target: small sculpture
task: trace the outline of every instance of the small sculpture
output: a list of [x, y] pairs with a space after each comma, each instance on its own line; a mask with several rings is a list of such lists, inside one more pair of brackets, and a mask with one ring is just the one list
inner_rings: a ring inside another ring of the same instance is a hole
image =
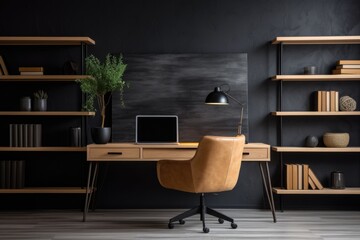
[[318, 138], [315, 136], [309, 135], [311, 136], [306, 137], [305, 144], [306, 147], [317, 147], [318, 143]]
[[348, 96], [342, 96], [339, 101], [339, 107], [341, 111], [354, 111], [356, 108], [356, 101], [352, 98]]

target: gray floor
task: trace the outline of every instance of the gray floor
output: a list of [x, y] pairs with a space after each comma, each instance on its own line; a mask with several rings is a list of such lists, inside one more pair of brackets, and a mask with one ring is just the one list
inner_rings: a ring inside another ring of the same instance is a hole
[[0, 239], [35, 239], [39, 240], [58, 239], [88, 240], [95, 239], [184, 239], [360, 239], [360, 213], [356, 211], [293, 211], [277, 212], [278, 223], [273, 223], [270, 212], [261, 210], [232, 210], [228, 209], [220, 211], [235, 218], [238, 225], [238, 229], [231, 229], [228, 223], [218, 224], [216, 218], [208, 217], [208, 226], [211, 232], [207, 234], [202, 233], [202, 226], [197, 217], [189, 218], [184, 225], [176, 224], [174, 229], [167, 229], [167, 220], [177, 214], [180, 210], [99, 210], [89, 213], [87, 222], [82, 222], [82, 213], [78, 211], [40, 211], [18, 212], [0, 212]]

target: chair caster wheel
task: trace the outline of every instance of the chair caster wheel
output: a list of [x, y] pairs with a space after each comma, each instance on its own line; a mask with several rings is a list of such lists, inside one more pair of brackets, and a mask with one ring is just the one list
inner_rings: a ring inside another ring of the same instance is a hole
[[237, 228], [237, 224], [233, 223], [231, 223], [231, 228], [236, 229]]
[[182, 218], [180, 221], [179, 219], [179, 224], [181, 224], [181, 225], [185, 224], [185, 222]]
[[219, 218], [218, 221], [221, 225], [222, 224], [224, 223], [224, 219]]
[[205, 227], [203, 229], [204, 234], [205, 233], [209, 233], [209, 228]]
[[174, 228], [174, 224], [172, 223], [168, 223], [168, 227], [169, 229], [173, 229]]

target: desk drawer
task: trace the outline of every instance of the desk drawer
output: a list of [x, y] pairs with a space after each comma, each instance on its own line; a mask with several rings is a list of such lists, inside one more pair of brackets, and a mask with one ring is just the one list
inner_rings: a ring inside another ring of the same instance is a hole
[[139, 159], [140, 157], [140, 149], [138, 148], [89, 148], [88, 151], [88, 159], [91, 160], [106, 160], [108, 161], [122, 159]]
[[158, 159], [156, 160], [163, 159], [171, 159], [182, 160], [186, 160], [190, 159], [195, 155], [196, 149], [180, 148], [159, 149], [155, 148], [144, 148], [143, 151], [143, 158], [146, 159]]
[[269, 160], [269, 149], [265, 148], [245, 148], [243, 154], [243, 159], [245, 160], [249, 159], [249, 160], [253, 159], [256, 160], [260, 160], [264, 161]]

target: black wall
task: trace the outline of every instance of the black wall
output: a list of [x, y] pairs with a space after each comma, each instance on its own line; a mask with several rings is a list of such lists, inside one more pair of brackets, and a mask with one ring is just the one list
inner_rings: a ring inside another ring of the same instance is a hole
[[[101, 57], [109, 52], [144, 53], [221, 53], [244, 52], [248, 53], [249, 131], [251, 142], [265, 142], [276, 146], [276, 129], [275, 120], [268, 113], [276, 109], [276, 85], [267, 78], [275, 73], [275, 47], [268, 43], [277, 36], [318, 35], [360, 35], [360, 2], [355, 0], [340, 1], [336, 0], [299, 1], [291, 0], [248, 0], [244, 1], [208, 0], [194, 1], [190, 0], [116, 1], [105, 0], [101, 1], [29, 1], [5, 0], [0, 2], [0, 35], [19, 36], [23, 35], [40, 36], [89, 36], [96, 40], [96, 46], [90, 48], [89, 52]], [[101, 190], [97, 199], [98, 208], [186, 207], [193, 204], [197, 201], [190, 195], [162, 189], [157, 183], [154, 163], [133, 164], [129, 163], [119, 163], [106, 166], [101, 171], [100, 184]], [[338, 59], [358, 59], [360, 54], [358, 46], [328, 45], [330, 46], [307, 46], [285, 47], [285, 73], [299, 73], [304, 66], [317, 65], [321, 73], [328, 73]], [[223, 207], [263, 207], [263, 194], [258, 166], [254, 164], [244, 164], [238, 184], [234, 191], [216, 196], [210, 196], [210, 203]], [[316, 120], [309, 118], [285, 121], [289, 131], [284, 138], [291, 140], [293, 145], [300, 145], [304, 137], [312, 133], [320, 135], [325, 131], [338, 130], [349, 131], [352, 137], [351, 145], [359, 145], [359, 137], [358, 118], [325, 119], [331, 124], [322, 124], [324, 120]], [[321, 154], [313, 156], [293, 154], [289, 156], [290, 161], [308, 160], [325, 184], [331, 171], [337, 169], [343, 170], [350, 185], [360, 185], [358, 171], [360, 167], [357, 154], [333, 155], [329, 156]], [[286, 198], [285, 207], [300, 208], [358, 208], [359, 197], [353, 196], [295, 196]], [[307, 99], [314, 88], [340, 88], [340, 95], [349, 94], [360, 100], [358, 83], [332, 85], [328, 83], [316, 85], [298, 83], [293, 86], [285, 86], [289, 93], [284, 100], [296, 104], [296, 109], [306, 109], [310, 104]], [[57, 207], [61, 206], [78, 207], [83, 199], [79, 197], [16, 195], [18, 196], [1, 196], [9, 203], [29, 202], [28, 207], [39, 206]], [[278, 155], [273, 154], [270, 166], [274, 185], [279, 185]], [[21, 52], [12, 53], [8, 51], [4, 57], [13, 58], [12, 62], [21, 59]], [[47, 199], [42, 205], [30, 205], [36, 200]], [[62, 62], [71, 56], [64, 54]], [[89, 122], [95, 126], [96, 119]], [[47, 61], [52, 63], [52, 54]], [[34, 56], [34, 61], [40, 59]], [[15, 69], [10, 66], [10, 71]]]

